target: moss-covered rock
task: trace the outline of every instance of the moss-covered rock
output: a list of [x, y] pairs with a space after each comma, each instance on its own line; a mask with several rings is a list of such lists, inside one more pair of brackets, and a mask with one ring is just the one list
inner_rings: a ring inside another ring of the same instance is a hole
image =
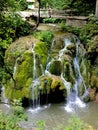
[[[83, 96], [83, 95], [87, 86], [87, 89], [89, 86], [97, 88], [96, 91], [98, 90], [98, 74], [97, 67], [98, 69], [97, 62], [98, 58], [97, 55], [94, 61], [95, 65], [90, 68], [90, 60], [89, 62], [87, 58], [86, 51], [83, 45], [77, 43], [77, 38], [73, 35], [69, 34], [71, 35], [62, 34], [62, 36], [55, 35], [53, 42], [50, 49], [48, 51], [47, 46], [47, 45], [43, 40], [43, 42], [30, 37], [26, 39], [28, 41], [22, 41], [22, 43], [18, 40], [10, 46], [6, 52], [5, 57], [6, 72], [4, 77], [4, 81], [6, 89], [6, 95], [9, 99], [20, 98], [25, 99], [23, 98], [28, 98], [32, 99], [32, 94], [30, 97], [30, 86], [32, 89], [32, 93], [35, 91], [35, 86], [37, 90], [37, 97], [35, 94], [35, 97], [36, 101], [39, 95], [39, 92], [41, 92], [40, 96], [47, 95], [47, 93], [49, 97], [52, 102], [52, 96], [56, 101], [57, 97], [61, 102], [60, 97], [62, 95], [63, 99], [67, 96], [67, 92], [70, 89], [74, 90], [73, 86], [77, 85], [79, 86], [78, 91], [79, 96]], [[92, 55], [92, 50], [97, 53], [97, 52], [96, 48], [92, 49], [89, 48], [94, 48], [89, 46], [88, 53], [88, 55]], [[47, 60], [49, 65], [48, 68], [49, 74], [48, 72], [46, 76], [45, 70], [47, 67]], [[77, 69], [76, 70], [74, 60], [75, 56], [77, 58], [77, 62], [76, 64]], [[36, 79], [39, 79], [37, 86], [36, 84]], [[84, 100], [88, 100], [89, 95], [86, 99]], [[28, 40], [29, 39], [30, 39], [30, 43], [28, 42], [29, 40]], [[77, 66], [78, 63], [79, 66]], [[91, 64], [92, 66], [92, 61]]]
[[18, 57], [17, 64], [17, 69], [13, 76], [13, 79], [15, 80], [10, 79], [10, 81], [9, 86], [7, 83], [6, 88], [6, 95], [9, 99], [18, 98], [29, 97], [29, 87], [32, 81], [33, 73], [33, 68], [32, 70], [33, 66], [33, 56], [31, 51], [25, 51], [23, 55], [19, 58]]
[[34, 51], [38, 56], [41, 62], [41, 63], [45, 69], [47, 60], [48, 52], [47, 47], [45, 42], [37, 42], [34, 47]]
[[50, 73], [55, 75], [60, 76], [62, 72], [62, 68], [61, 61], [57, 60], [59, 61], [56, 60], [52, 62], [51, 63], [49, 69], [49, 71]]
[[[65, 79], [73, 84], [75, 83], [75, 72], [74, 71], [73, 63], [70, 61], [70, 62], [69, 61], [65, 61], [63, 66], [63, 75]], [[71, 62], [71, 63], [70, 63]]]
[[65, 101], [65, 99], [67, 96], [67, 91], [66, 87], [67, 88], [64, 84], [62, 80], [59, 76], [51, 75], [52, 76], [46, 75], [44, 77], [43, 75], [40, 79], [40, 83], [39, 87], [41, 92], [40, 96], [40, 100], [41, 104], [46, 103], [57, 103]]
[[55, 91], [56, 87], [59, 87], [59, 90], [66, 90], [66, 88], [68, 87], [64, 86], [64, 84], [62, 80], [59, 76], [51, 75], [52, 76], [45, 75], [44, 77], [43, 75], [40, 79], [40, 89], [43, 91], [41, 92], [48, 93], [51, 91], [49, 90]]
[[[6, 89], [5, 90], [6, 97], [12, 100], [12, 99], [19, 98], [24, 98], [24, 97], [28, 98], [29, 96], [29, 88], [32, 82], [34, 72], [33, 74], [34, 58], [34, 56], [32, 52], [32, 44], [33, 44], [39, 41], [32, 36], [26, 36], [28, 37], [24, 37], [20, 38], [13, 43], [11, 45], [7, 50], [5, 54], [5, 74], [3, 79], [3, 83], [4, 83]], [[36, 54], [36, 64], [38, 65], [37, 74], [38, 74], [37, 76], [41, 75], [42, 74], [41, 69], [41, 67], [39, 67], [40, 63], [39, 63], [40, 61]]]
[[14, 76], [14, 78], [16, 82], [16, 88], [18, 88], [29, 87], [30, 85], [31, 80], [32, 82], [33, 72], [33, 55], [31, 51], [25, 51], [23, 55], [21, 56], [23, 57], [20, 57], [22, 61], [20, 64], [18, 60], [17, 63], [17, 70]]

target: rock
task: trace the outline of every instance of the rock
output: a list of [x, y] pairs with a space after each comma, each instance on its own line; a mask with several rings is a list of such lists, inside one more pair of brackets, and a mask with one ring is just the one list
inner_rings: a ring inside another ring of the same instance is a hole
[[49, 70], [50, 73], [55, 75], [60, 76], [62, 72], [62, 68], [61, 61], [55, 61], [57, 60], [53, 61], [50, 65]]
[[[10, 46], [7, 50], [5, 54], [5, 65], [7, 69], [5, 76], [3, 80], [4, 84], [6, 88], [5, 91], [6, 97], [12, 100], [13, 99], [25, 98], [29, 98], [30, 91], [29, 88], [32, 83], [33, 77], [37, 78], [38, 77], [41, 75], [42, 75], [42, 69], [44, 69], [46, 65], [47, 55], [48, 53], [46, 45], [44, 42], [40, 42], [32, 36], [26, 36], [28, 37], [24, 37], [20, 38], [10, 45]], [[36, 75], [33, 69], [34, 67], [34, 53], [32, 52], [33, 46], [34, 46], [36, 65]]]
[[48, 52], [47, 48], [46, 43], [42, 42], [37, 42], [34, 47], [34, 50], [35, 52], [38, 56], [44, 69], [45, 69], [47, 60]]

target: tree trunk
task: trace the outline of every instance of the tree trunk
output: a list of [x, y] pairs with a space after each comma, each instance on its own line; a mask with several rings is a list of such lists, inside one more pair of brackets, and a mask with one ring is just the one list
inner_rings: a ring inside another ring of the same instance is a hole
[[96, 5], [95, 16], [98, 17], [98, 0], [96, 0]]
[[40, 20], [40, 12], [41, 4], [41, 0], [37, 0], [38, 4], [38, 13], [36, 26], [32, 29], [35, 30], [37, 30], [35, 29], [39, 26]]

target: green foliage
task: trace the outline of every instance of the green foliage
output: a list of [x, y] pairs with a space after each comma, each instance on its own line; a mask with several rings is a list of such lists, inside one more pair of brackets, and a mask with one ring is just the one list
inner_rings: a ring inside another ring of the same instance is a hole
[[24, 108], [22, 107], [22, 103], [20, 99], [16, 100], [15, 98], [12, 103], [12, 109], [14, 116], [16, 116], [18, 119], [18, 121], [21, 121], [25, 119], [26, 121], [28, 119], [27, 116], [24, 112]]
[[57, 18], [45, 18], [44, 20], [43, 18], [43, 23], [56, 23], [58, 21]]
[[26, 0], [19, 0], [18, 5], [19, 5], [21, 10], [23, 10], [27, 9], [28, 4]]
[[2, 113], [4, 112], [0, 111], [0, 130], [22, 130], [22, 128], [20, 128], [18, 124], [20, 121], [27, 120], [27, 116], [28, 115], [24, 114], [24, 110], [21, 106], [21, 104], [20, 100], [16, 100], [13, 102], [12, 111], [13, 113], [12, 114], [8, 113]]
[[63, 20], [60, 25], [61, 31], [66, 32], [72, 33], [78, 36], [79, 36], [81, 28], [80, 30], [79, 28], [72, 26], [67, 26], [65, 22]]
[[42, 0], [42, 7], [44, 4], [45, 7], [49, 6], [56, 9], [65, 9], [69, 8], [69, 6], [71, 2], [71, 0], [46, 0], [48, 1]]
[[84, 26], [82, 28], [78, 28], [73, 26], [67, 26], [65, 22], [61, 22], [60, 26], [61, 30], [61, 31], [66, 32], [72, 33], [78, 36], [81, 42], [82, 42], [87, 45], [91, 43], [90, 42], [92, 38], [93, 37], [97, 35], [98, 35], [98, 20], [94, 15], [90, 15], [88, 21], [88, 23]]
[[94, 13], [95, 9], [96, 0], [92, 1], [93, 0], [76, 0], [71, 2], [73, 3], [70, 5], [71, 10], [72, 8], [72, 12], [74, 15], [78, 15], [87, 16], [92, 13]]
[[40, 31], [42, 32], [37, 32], [34, 34], [35, 36], [36, 37], [40, 40], [46, 43], [46, 44], [48, 48], [49, 49], [51, 45], [53, 37], [53, 33], [50, 31]]
[[93, 0], [74, 0], [76, 1], [72, 0], [49, 0], [45, 1], [47, 0], [42, 0], [41, 3], [42, 8], [43, 6], [46, 7], [50, 7], [54, 9], [58, 9], [62, 10], [63, 9], [67, 9], [71, 10], [71, 13], [75, 15], [86, 15], [86, 16], [92, 13], [94, 13], [95, 9], [96, 0], [91, 1]]
[[38, 130], [45, 130], [45, 122], [43, 121], [39, 121], [41, 120], [37, 121]]
[[[72, 116], [68, 121], [69, 126], [68, 124], [65, 128], [61, 125], [60, 125], [53, 129], [54, 130], [87, 130], [92, 129], [93, 130], [93, 128], [91, 127], [89, 127], [89, 125], [85, 123], [81, 120], [78, 118], [74, 116]], [[46, 126], [45, 122], [41, 121], [39, 121], [37, 122], [38, 130], [45, 130], [45, 126]]]
[[[2, 65], [1, 67], [0, 65], [0, 69], [3, 69], [4, 65], [4, 57], [6, 49], [7, 49], [12, 42], [12, 41], [21, 36], [28, 35], [30, 33], [29, 29], [30, 31], [30, 26], [27, 22], [22, 20], [22, 18], [18, 15], [19, 14], [15, 12], [17, 8], [18, 11], [21, 7], [19, 6], [26, 2], [25, 0], [19, 0], [21, 1], [13, 0], [0, 0], [0, 62]], [[0, 76], [0, 77], [2, 81], [2, 73]]]
[[91, 38], [95, 36], [96, 35], [98, 35], [98, 20], [93, 17], [93, 19], [89, 19], [91, 20], [82, 28], [81, 28], [79, 36], [80, 40], [85, 43], [90, 43]]
[[0, 0], [0, 11], [12, 11], [21, 10], [25, 9], [27, 4], [26, 1], [27, 0], [18, 0], [20, 1], [16, 0]]
[[67, 130], [88, 130], [88, 125], [82, 121], [78, 118], [77, 119], [74, 115], [73, 117], [69, 119], [69, 125], [64, 129]]

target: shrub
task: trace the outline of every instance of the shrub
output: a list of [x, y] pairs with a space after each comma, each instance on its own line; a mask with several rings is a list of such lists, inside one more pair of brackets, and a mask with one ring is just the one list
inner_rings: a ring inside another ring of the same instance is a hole
[[12, 108], [12, 112], [14, 113], [10, 114], [7, 114], [6, 112], [6, 114], [1, 111], [0, 112], [0, 130], [22, 130], [22, 128], [20, 128], [18, 124], [20, 120], [21, 121], [25, 119], [26, 120], [27, 120], [27, 116], [24, 114], [24, 110], [21, 106], [21, 104], [19, 100], [14, 100], [13, 107]]
[[45, 18], [44, 20], [43, 18], [43, 23], [56, 23], [58, 21], [57, 18]]
[[40, 31], [42, 32], [37, 32], [33, 35], [36, 37], [40, 40], [46, 43], [47, 47], [50, 48], [52, 41], [53, 37], [53, 33], [50, 31]]
[[74, 117], [76, 116], [71, 116], [73, 117], [69, 119], [69, 125], [64, 129], [67, 130], [88, 130], [88, 125], [82, 121], [78, 118]]

